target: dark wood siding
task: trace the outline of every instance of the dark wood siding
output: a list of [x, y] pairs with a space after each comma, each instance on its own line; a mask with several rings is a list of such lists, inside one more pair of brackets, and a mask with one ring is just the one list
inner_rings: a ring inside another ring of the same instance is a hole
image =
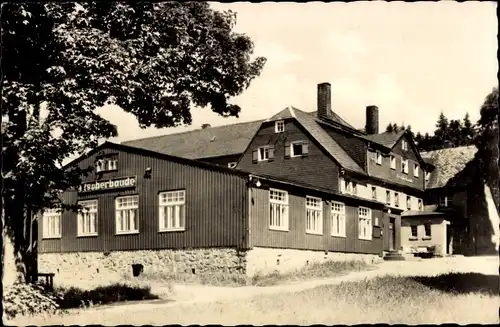
[[[269, 190], [261, 188], [252, 188], [252, 203], [250, 225], [250, 245], [257, 247], [288, 248], [310, 250], [320, 250], [324, 251], [381, 254], [382, 248], [382, 240], [379, 227], [374, 227], [373, 240], [359, 240], [358, 235], [358, 206], [371, 207], [366, 204], [361, 204], [352, 199], [341, 199], [333, 195], [329, 198], [324, 195], [316, 194], [302, 190], [288, 189], [278, 186], [272, 187], [289, 192], [289, 231], [277, 231], [269, 229]], [[305, 199], [307, 195], [323, 198], [323, 235], [315, 235], [307, 234], [305, 230]], [[346, 237], [339, 237], [331, 236], [331, 221], [329, 200], [333, 200], [345, 203], [346, 209]], [[380, 224], [382, 223], [382, 210], [372, 208], [373, 224], [377, 216]]]
[[[406, 135], [400, 139], [394, 146], [392, 149], [392, 152], [416, 162], [418, 159], [418, 157], [411, 145], [414, 142]], [[407, 150], [403, 150], [402, 145], [402, 141], [405, 140], [408, 144]]]
[[335, 130], [329, 127], [324, 127], [324, 130], [338, 143], [339, 143], [346, 152], [352, 158], [358, 163], [360, 167], [364, 168], [366, 164], [366, 150], [367, 148], [366, 141], [360, 139], [346, 133], [346, 132]]
[[[285, 132], [281, 133], [275, 133], [275, 128], [274, 123], [264, 124], [257, 133], [247, 150], [241, 157], [237, 167], [239, 169], [257, 174], [263, 174], [277, 177], [281, 177], [291, 180], [305, 183], [334, 191], [338, 191], [338, 166], [319, 146], [316, 141], [309, 137], [296, 121], [288, 119], [285, 123]], [[285, 158], [285, 143], [295, 141], [309, 141], [308, 150], [308, 156], [302, 157]], [[265, 146], [270, 145], [274, 146], [274, 159], [270, 161], [266, 161], [253, 163], [252, 156], [252, 151], [260, 146]]]
[[[84, 237], [76, 237], [77, 229], [77, 214], [73, 212], [64, 212], [62, 219], [62, 238], [58, 240], [40, 240], [39, 252], [69, 251], [103, 251], [145, 249], [213, 247], [247, 247], [246, 229], [248, 222], [248, 205], [246, 180], [244, 176], [202, 167], [126, 152], [122, 152], [111, 149], [103, 149], [102, 154], [114, 153], [118, 155], [118, 171], [104, 173], [99, 179], [93, 172], [84, 180], [87, 182], [132, 176], [137, 176], [137, 184], [135, 188], [129, 189], [102, 191], [91, 194], [78, 194], [74, 191], [65, 193], [65, 199], [71, 203], [76, 201], [98, 199], [98, 236]], [[159, 232], [159, 192], [179, 189], [186, 189], [186, 230], [178, 232]], [[115, 235], [115, 197], [139, 194], [138, 234], [122, 235]], [[96, 159], [96, 154], [81, 161], [79, 165], [84, 168], [93, 164]], [[143, 178], [146, 167], [152, 167], [151, 179]], [[43, 230], [42, 224], [39, 224], [39, 231]]]
[[[367, 169], [370, 176], [382, 179], [390, 183], [414, 188], [417, 190], [424, 190], [425, 175], [419, 164], [419, 177], [414, 177], [414, 164], [418, 164], [417, 160], [410, 157], [403, 157], [408, 159], [408, 164], [409, 166], [407, 175], [401, 171], [401, 167], [402, 157], [400, 153], [392, 152], [389, 154], [382, 154], [382, 164], [378, 165], [376, 162], [376, 150], [372, 149], [367, 149]], [[396, 159], [396, 169], [392, 169], [390, 165], [390, 155], [394, 155]]]

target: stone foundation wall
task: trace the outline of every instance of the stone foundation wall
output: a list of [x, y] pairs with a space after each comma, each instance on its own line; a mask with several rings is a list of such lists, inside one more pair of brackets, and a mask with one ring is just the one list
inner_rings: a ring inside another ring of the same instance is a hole
[[284, 272], [296, 270], [314, 262], [321, 263], [328, 261], [363, 261], [370, 264], [381, 262], [382, 258], [379, 255], [369, 254], [346, 253], [303, 250], [268, 248], [263, 248], [255, 247], [247, 253], [247, 275], [251, 276], [258, 273], [265, 274], [275, 271]]
[[270, 273], [275, 271], [284, 272], [295, 270], [316, 262], [321, 263], [327, 261], [352, 261], [357, 260], [369, 263], [376, 263], [382, 260], [379, 256], [368, 254], [342, 253], [332, 252], [284, 249], [262, 248], [257, 247], [246, 252], [233, 249], [211, 249], [138, 251], [122, 251], [112, 252], [106, 255], [101, 252], [49, 253], [39, 253], [38, 263], [40, 272], [51, 272], [56, 273], [54, 283], [60, 285], [76, 285], [80, 287], [93, 286], [114, 282], [118, 282], [133, 277], [132, 265], [140, 264], [144, 267], [141, 275], [154, 278], [169, 277], [173, 275], [235, 275], [251, 277], [257, 273], [264, 274]]
[[99, 252], [53, 253], [42, 253], [38, 255], [39, 272], [56, 272], [54, 283], [65, 285], [78, 283], [82, 285], [91, 281], [93, 285], [118, 281], [132, 277], [132, 264], [143, 264], [142, 275], [153, 277], [166, 277], [175, 274], [226, 274], [245, 274], [246, 261], [245, 254], [234, 249], [196, 249], [192, 250], [119, 251], [106, 254]]

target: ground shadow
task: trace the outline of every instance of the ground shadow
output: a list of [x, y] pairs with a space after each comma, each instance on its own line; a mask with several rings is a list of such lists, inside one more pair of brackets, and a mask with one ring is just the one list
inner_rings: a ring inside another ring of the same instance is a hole
[[431, 288], [446, 292], [461, 294], [472, 293], [477, 293], [491, 295], [499, 295], [499, 275], [486, 275], [478, 273], [450, 273], [450, 274], [426, 277], [411, 277], [409, 278]]

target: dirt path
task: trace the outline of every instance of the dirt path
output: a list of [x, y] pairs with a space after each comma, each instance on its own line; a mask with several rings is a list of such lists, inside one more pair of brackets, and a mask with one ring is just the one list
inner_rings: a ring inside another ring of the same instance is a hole
[[[367, 271], [355, 272], [340, 276], [328, 278], [311, 280], [266, 287], [251, 286], [239, 287], [220, 287], [200, 285], [174, 285], [174, 292], [173, 301], [169, 302], [164, 301], [130, 304], [108, 307], [102, 307], [96, 310], [102, 310], [118, 312], [125, 312], [129, 310], [147, 310], [172, 306], [208, 302], [216, 302], [250, 298], [258, 296], [297, 292], [314, 288], [318, 286], [338, 284], [342, 282], [350, 282], [373, 278], [379, 276], [428, 276], [452, 272], [474, 272], [497, 276], [499, 264], [498, 257], [481, 257], [475, 258], [453, 257], [451, 258], [384, 262], [378, 265], [376, 269]], [[153, 293], [162, 291], [153, 289]]]

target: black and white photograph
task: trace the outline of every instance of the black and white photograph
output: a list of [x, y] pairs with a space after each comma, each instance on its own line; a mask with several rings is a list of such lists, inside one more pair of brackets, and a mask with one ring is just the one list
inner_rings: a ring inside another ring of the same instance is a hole
[[499, 99], [497, 2], [466, 1], [242, 2], [169, 1], [19, 2], [1, 3], [1, 58], [2, 323], [9, 326], [80, 325], [229, 325], [500, 324], [499, 254], [500, 236]]

